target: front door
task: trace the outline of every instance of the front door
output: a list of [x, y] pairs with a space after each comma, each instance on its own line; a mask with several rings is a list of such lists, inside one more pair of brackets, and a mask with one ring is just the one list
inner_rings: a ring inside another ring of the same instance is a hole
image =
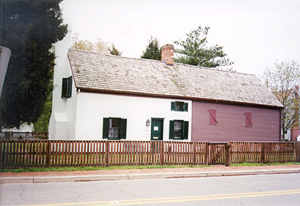
[[163, 119], [159, 118], [152, 118], [151, 125], [151, 140], [163, 140]]

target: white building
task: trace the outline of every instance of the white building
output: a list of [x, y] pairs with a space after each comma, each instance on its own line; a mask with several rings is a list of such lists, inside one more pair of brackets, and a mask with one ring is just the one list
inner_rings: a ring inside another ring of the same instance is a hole
[[[192, 101], [175, 98], [165, 98], [153, 97], [142, 92], [146, 88], [134, 88], [133, 81], [137, 81], [140, 74], [136, 75], [132, 69], [119, 71], [113, 69], [123, 64], [139, 67], [143, 65], [136, 65], [131, 59], [122, 57], [107, 55], [101, 55], [84, 51], [68, 50], [71, 44], [70, 39], [70, 34], [68, 34], [63, 41], [56, 44], [56, 66], [54, 72], [54, 85], [52, 114], [50, 119], [49, 132], [49, 139], [64, 139], [97, 140], [108, 139], [113, 140], [117, 139], [138, 140], [169, 140], [170, 130], [170, 126], [174, 129], [173, 138], [191, 140], [191, 115]], [[107, 68], [99, 68], [98, 65], [85, 67], [84, 62], [92, 62], [96, 64], [100, 62]], [[146, 60], [138, 60], [143, 64], [151, 64], [158, 61]], [[108, 70], [115, 73], [114, 78], [104, 76]], [[142, 74], [151, 76], [155, 70], [153, 66], [151, 72]], [[161, 63], [163, 69], [168, 70], [168, 65]], [[124, 81], [121, 79], [128, 76], [132, 77]], [[153, 91], [155, 91], [155, 82], [153, 82]]]
[[117, 140], [121, 139], [132, 140], [160, 140], [209, 141], [275, 141], [280, 139], [280, 110], [282, 106], [270, 91], [260, 81], [255, 75], [237, 73], [174, 63], [174, 47], [168, 44], [162, 47], [162, 61], [129, 58], [70, 49], [71, 43], [70, 33], [62, 41], [56, 44], [56, 64], [54, 72], [54, 85], [52, 113], [49, 128], [49, 139], [86, 140]]

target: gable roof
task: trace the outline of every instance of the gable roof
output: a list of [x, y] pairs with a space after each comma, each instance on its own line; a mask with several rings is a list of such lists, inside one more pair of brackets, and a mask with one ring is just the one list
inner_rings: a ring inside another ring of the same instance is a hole
[[189, 99], [209, 100], [269, 106], [274, 107], [282, 107], [279, 101], [255, 75], [231, 72], [176, 63], [172, 66], [168, 66], [160, 61], [155, 60], [139, 59], [100, 54], [90, 52], [71, 49], [68, 54], [71, 67], [72, 68], [75, 82], [77, 88], [85, 90], [121, 93], [156, 96], [160, 96]]

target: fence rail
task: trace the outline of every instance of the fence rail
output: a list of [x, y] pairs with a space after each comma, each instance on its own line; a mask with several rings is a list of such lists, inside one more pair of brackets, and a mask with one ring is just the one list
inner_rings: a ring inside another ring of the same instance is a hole
[[95, 166], [141, 165], [201, 165], [218, 164], [251, 163], [291, 162], [300, 162], [300, 142], [290, 142], [286, 143], [280, 142], [238, 142], [218, 143], [196, 142], [175, 142], [153, 141], [71, 141], [49, 140], [0, 140], [1, 169], [36, 167], [64, 167]]

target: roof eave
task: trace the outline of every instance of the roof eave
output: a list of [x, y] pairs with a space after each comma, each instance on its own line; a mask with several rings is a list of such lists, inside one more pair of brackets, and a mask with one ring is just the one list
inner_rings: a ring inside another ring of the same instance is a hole
[[95, 93], [112, 94], [116, 95], [137, 96], [148, 97], [163, 98], [182, 99], [189, 100], [206, 102], [213, 103], [229, 104], [234, 105], [247, 106], [260, 107], [278, 109], [283, 109], [283, 106], [253, 103], [242, 102], [226, 100], [216, 99], [211, 99], [195, 97], [191, 97], [175, 95], [167, 95], [148, 93], [137, 92], [125, 91], [107, 90], [99, 89], [79, 87], [78, 87], [76, 88], [80, 90], [80, 92]]

